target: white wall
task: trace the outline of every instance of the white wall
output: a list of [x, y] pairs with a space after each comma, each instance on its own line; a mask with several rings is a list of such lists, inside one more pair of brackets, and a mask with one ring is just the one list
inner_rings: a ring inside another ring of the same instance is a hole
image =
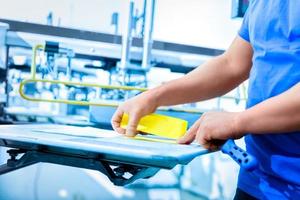
[[[226, 49], [235, 36], [240, 24], [240, 20], [233, 20], [230, 18], [231, 6], [231, 0], [157, 0], [155, 21], [154, 30], [154, 38], [158, 40], [168, 41], [207, 47]], [[27, 0], [23, 1], [17, 0], [0, 0], [0, 17], [46, 24], [46, 17], [51, 10], [54, 14], [54, 24], [57, 25], [59, 17], [61, 26], [72, 27], [97, 31], [113, 33], [113, 28], [110, 24], [112, 12], [120, 12], [120, 32], [125, 25], [127, 17], [129, 0]], [[141, 13], [143, 0], [136, 0], [137, 6]]]

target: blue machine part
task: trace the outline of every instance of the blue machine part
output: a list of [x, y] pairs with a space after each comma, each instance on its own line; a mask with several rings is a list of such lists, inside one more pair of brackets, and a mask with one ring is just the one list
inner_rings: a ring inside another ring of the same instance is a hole
[[258, 165], [258, 163], [255, 157], [248, 153], [244, 150], [237, 146], [234, 141], [230, 139], [231, 140], [227, 140], [225, 144], [223, 145], [221, 149], [223, 153], [227, 154], [242, 167], [247, 170], [250, 171], [252, 171], [256, 169]]

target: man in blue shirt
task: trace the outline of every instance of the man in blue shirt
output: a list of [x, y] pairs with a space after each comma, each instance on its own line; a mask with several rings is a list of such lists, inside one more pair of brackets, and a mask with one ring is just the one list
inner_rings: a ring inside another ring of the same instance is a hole
[[[132, 136], [136, 135], [136, 127], [141, 117], [153, 112], [160, 106], [165, 106], [200, 101], [223, 95], [237, 86], [244, 81], [249, 78], [249, 85], [247, 109], [241, 112], [210, 112], [203, 114], [200, 118], [178, 142], [188, 144], [195, 141], [209, 149], [215, 149], [220, 147], [219, 140], [236, 139], [245, 136], [247, 151], [256, 157], [260, 165], [259, 169], [251, 173], [241, 169], [239, 176], [238, 187], [235, 199], [300, 199], [300, 55], [300, 0], [253, 0], [251, 2], [238, 35], [224, 54], [217, 57], [202, 65], [183, 77], [150, 90], [125, 102], [118, 108], [112, 119], [112, 125], [117, 132]], [[120, 129], [120, 123], [123, 113], [129, 114], [130, 118], [127, 130]]]

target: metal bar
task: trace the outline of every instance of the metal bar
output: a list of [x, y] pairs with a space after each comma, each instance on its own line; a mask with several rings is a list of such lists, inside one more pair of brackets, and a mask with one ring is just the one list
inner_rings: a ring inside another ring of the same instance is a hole
[[132, 43], [132, 33], [134, 13], [134, 1], [132, 0], [130, 0], [129, 11], [127, 21], [127, 26], [123, 34], [122, 39], [122, 50], [120, 68], [122, 69], [126, 69], [130, 60], [130, 51]]
[[[9, 104], [9, 91], [8, 72], [9, 54], [9, 46], [5, 43], [7, 43], [7, 30], [9, 29], [9, 25], [7, 24], [1, 24], [0, 22], [0, 26], [3, 26], [1, 27], [0, 28], [3, 29], [3, 28], [5, 29], [0, 31], [4, 31], [3, 37], [4, 38], [0, 39], [0, 40], [4, 40], [0, 42], [0, 51], [2, 55], [0, 56], [0, 61], [1, 59], [2, 56], [3, 56], [4, 69], [5, 77], [4, 83], [5, 83], [5, 102], [4, 106], [6, 106], [6, 108]], [[1, 51], [1, 46], [3, 45], [4, 50], [3, 55]], [[1, 35], [0, 37], [1, 38]]]
[[146, 7], [144, 15], [144, 23], [143, 48], [142, 67], [143, 68], [145, 69], [150, 68], [151, 60], [151, 51], [153, 43], [152, 35], [153, 33], [154, 14], [155, 12], [155, 0], [150, 0], [148, 1], [144, 1], [145, 7]]
[[[25, 32], [29, 33], [49, 35], [70, 38], [86, 40], [91, 41], [106, 42], [104, 43], [121, 44], [122, 42], [122, 37], [111, 34], [95, 32], [90, 31], [80, 30], [69, 28], [58, 27], [45, 25], [26, 22], [23, 22], [5, 19], [0, 18], [0, 22], [9, 23], [10, 27], [9, 31], [20, 32]], [[196, 54], [204, 55], [215, 56], [222, 54], [225, 50], [218, 49], [208, 48], [197, 46], [187, 45], [167, 42], [154, 40], [153, 43], [153, 49], [161, 50], [178, 52]], [[141, 47], [143, 46], [143, 42], [141, 38], [133, 38], [132, 45], [134, 46]]]
[[0, 17], [0, 22], [2, 22], [10, 24], [10, 31], [19, 32], [35, 33], [36, 34], [49, 35], [63, 37], [79, 39], [85, 40], [96, 41], [102, 42], [113, 43], [115, 38], [113, 37], [116, 37], [117, 43], [121, 45], [121, 36], [115, 36], [112, 34], [102, 33], [90, 31], [80, 30], [76, 29], [68, 28], [53, 26], [46, 25], [27, 22], [24, 22], [6, 19], [1, 19]]
[[39, 161], [35, 159], [35, 158], [32, 154], [32, 152], [27, 152], [18, 160], [13, 160], [9, 159], [6, 164], [1, 165], [0, 168], [0, 175], [8, 173], [25, 167], [38, 163]]

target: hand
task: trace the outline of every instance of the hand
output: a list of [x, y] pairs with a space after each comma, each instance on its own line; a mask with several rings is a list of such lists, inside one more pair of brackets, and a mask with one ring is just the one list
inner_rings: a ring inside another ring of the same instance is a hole
[[[137, 126], [141, 118], [146, 115], [150, 114], [154, 112], [158, 106], [156, 101], [155, 96], [151, 91], [148, 91], [141, 94], [126, 101], [118, 107], [112, 118], [111, 122], [114, 130], [119, 133], [124, 134], [126, 134], [126, 136], [132, 137], [136, 135], [137, 133]], [[121, 120], [124, 113], [128, 114], [129, 115], [129, 119], [126, 131], [120, 127]]]
[[202, 115], [187, 132], [183, 137], [178, 140], [178, 143], [185, 144], [189, 144], [194, 141], [194, 140], [205, 148], [211, 150], [218, 150], [224, 144], [227, 139], [237, 139], [242, 137], [243, 135], [240, 130], [238, 120], [239, 113], [223, 112], [207, 112]]

